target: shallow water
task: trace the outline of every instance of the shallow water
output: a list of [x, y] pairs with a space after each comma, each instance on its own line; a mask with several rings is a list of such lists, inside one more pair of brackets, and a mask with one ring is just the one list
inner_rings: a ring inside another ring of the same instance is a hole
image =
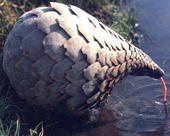
[[[170, 117], [168, 116], [169, 112], [170, 104], [170, 98], [168, 98], [168, 101], [165, 106], [162, 102], [162, 87], [160, 81], [156, 80], [146, 77], [129, 77], [120, 84], [113, 89], [112, 97], [113, 99], [111, 108], [115, 110], [120, 116], [116, 122], [116, 126], [119, 130], [119, 134], [122, 136], [170, 136]], [[164, 77], [168, 90], [169, 95], [170, 81], [170, 1], [168, 0], [134, 0], [133, 5], [135, 8], [138, 16], [139, 24], [139, 30], [143, 33], [143, 37], [140, 40], [140, 46], [144, 52], [148, 53], [154, 60], [157, 63], [165, 70], [166, 74]]]

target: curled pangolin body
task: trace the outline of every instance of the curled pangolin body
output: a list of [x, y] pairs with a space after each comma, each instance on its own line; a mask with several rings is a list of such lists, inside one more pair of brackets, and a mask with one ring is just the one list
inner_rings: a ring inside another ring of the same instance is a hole
[[9, 78], [12, 85], [19, 95], [29, 103], [35, 105], [46, 107], [55, 107], [63, 109], [65, 108], [69, 110], [85, 109], [89, 107], [92, 107], [102, 102], [107, 96], [114, 84], [115, 84], [128, 74], [137, 75], [148, 75], [155, 78], [159, 78], [163, 75], [163, 71], [151, 60], [152, 59], [139, 49], [127, 41], [121, 36], [87, 13], [80, 9], [74, 6], [69, 6], [58, 3], [51, 3], [51, 7], [44, 7], [35, 9], [22, 15], [13, 28], [9, 35], [4, 48], [3, 67]]

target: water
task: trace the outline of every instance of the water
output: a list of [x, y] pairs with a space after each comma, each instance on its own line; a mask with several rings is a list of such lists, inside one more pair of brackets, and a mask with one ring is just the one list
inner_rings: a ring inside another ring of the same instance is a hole
[[[117, 129], [119, 129], [119, 134], [122, 136], [170, 136], [170, 117], [168, 116], [170, 107], [170, 98], [168, 98], [168, 102], [165, 106], [162, 102], [162, 89], [160, 81], [154, 80], [150, 78], [146, 77], [129, 77], [120, 84], [118, 85], [113, 90], [112, 96], [113, 100], [111, 109], [114, 109], [120, 116], [117, 121], [116, 124]], [[139, 28], [144, 35], [140, 40], [140, 47], [147, 53], [165, 70], [166, 74], [164, 78], [167, 84], [167, 88], [170, 88], [170, 42], [170, 1], [168, 0], [134, 0], [133, 5], [135, 8], [138, 15], [139, 24]]]

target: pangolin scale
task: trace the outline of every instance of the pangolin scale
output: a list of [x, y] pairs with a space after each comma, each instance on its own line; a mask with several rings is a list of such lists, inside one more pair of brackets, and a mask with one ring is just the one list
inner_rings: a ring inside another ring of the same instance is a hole
[[3, 66], [4, 70], [8, 76], [13, 87], [21, 97], [31, 104], [41, 106], [45, 108], [55, 107], [61, 110], [75, 111], [93, 107], [104, 101], [110, 92], [113, 86], [127, 75], [129, 74], [138, 76], [147, 75], [156, 78], [160, 78], [164, 73], [162, 69], [158, 65], [153, 62], [153, 60], [140, 49], [136, 47], [124, 39], [124, 38], [89, 14], [82, 10], [74, 6], [57, 3], [52, 2], [50, 7], [43, 7], [34, 9], [22, 15], [16, 23], [9, 35], [5, 44], [4, 49]]

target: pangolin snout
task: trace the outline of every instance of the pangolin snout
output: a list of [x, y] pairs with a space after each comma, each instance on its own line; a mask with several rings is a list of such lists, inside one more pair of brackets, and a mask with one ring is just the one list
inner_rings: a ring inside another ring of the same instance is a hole
[[148, 76], [153, 77], [151, 78], [159, 79], [163, 76], [164, 76], [165, 73], [164, 70], [159, 67], [155, 68], [157, 69], [152, 69], [150, 70], [152, 71], [148, 72]]
[[156, 63], [152, 63], [154, 64], [146, 65], [143, 67], [143, 66], [136, 68], [132, 70], [131, 75], [138, 76], [148, 76], [155, 79], [159, 79], [165, 74], [164, 70], [159, 67]]

